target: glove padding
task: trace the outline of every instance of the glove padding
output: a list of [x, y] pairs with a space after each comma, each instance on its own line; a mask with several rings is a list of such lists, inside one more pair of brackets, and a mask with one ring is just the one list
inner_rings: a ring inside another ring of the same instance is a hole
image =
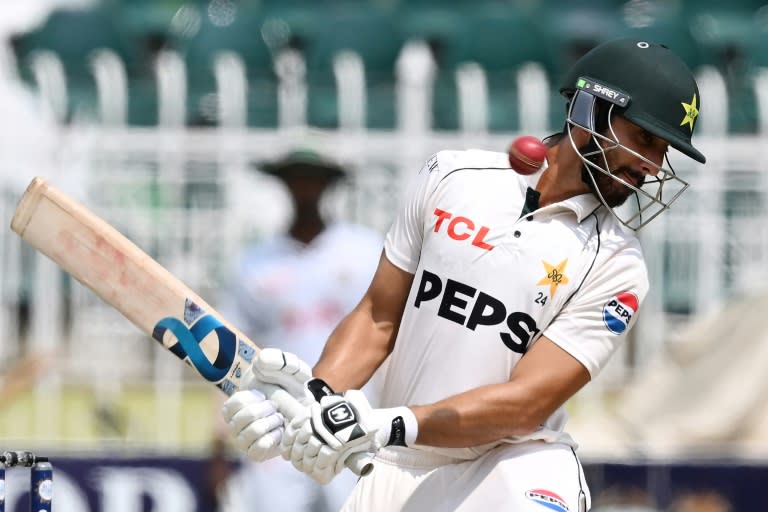
[[280, 386], [306, 406], [313, 400], [306, 392], [305, 383], [311, 376], [311, 368], [295, 355], [275, 348], [267, 348], [260, 351], [243, 377], [244, 386], [252, 389], [235, 393], [224, 403], [222, 413], [236, 442], [236, 446], [247, 454], [254, 461], [261, 462], [279, 455], [285, 420], [276, 403], [269, 399], [259, 389], [261, 382]]
[[286, 425], [280, 448], [282, 457], [321, 484], [328, 484], [344, 467], [344, 462], [352, 455], [359, 452], [377, 452], [382, 446], [395, 445], [406, 446], [416, 440], [417, 423], [412, 411], [406, 407], [382, 409], [373, 409], [363, 393], [358, 390], [351, 390], [342, 395], [331, 395], [322, 397], [319, 402], [311, 403], [306, 414], [295, 418]]
[[312, 376], [311, 369], [308, 364], [294, 354], [275, 348], [265, 348], [255, 357], [250, 368], [243, 377], [244, 386], [248, 388], [258, 388], [259, 381], [280, 386], [297, 399], [301, 401], [307, 398], [305, 384]]
[[255, 389], [236, 392], [224, 402], [222, 413], [238, 448], [246, 453], [250, 459], [260, 462], [273, 458], [280, 453], [280, 446], [284, 430], [284, 416], [278, 412], [276, 404], [270, 400], [260, 391]]

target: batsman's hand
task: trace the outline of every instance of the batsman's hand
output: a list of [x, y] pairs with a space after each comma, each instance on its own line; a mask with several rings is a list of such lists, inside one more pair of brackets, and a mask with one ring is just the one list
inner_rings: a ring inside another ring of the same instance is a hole
[[250, 375], [247, 371], [243, 378], [244, 386], [248, 388], [258, 388], [260, 382], [279, 386], [284, 389], [295, 398], [300, 401], [305, 401], [307, 397], [305, 383], [313, 377], [310, 366], [293, 353], [283, 351], [276, 348], [263, 348], [254, 359], [250, 368]]
[[321, 379], [313, 379], [306, 384], [320, 401], [309, 404], [305, 414], [294, 418], [286, 425], [280, 448], [282, 457], [321, 484], [328, 484], [344, 467], [345, 461], [352, 455], [362, 452], [375, 452], [384, 446], [392, 445], [407, 446], [415, 441], [417, 433], [417, 421], [412, 411], [406, 407], [373, 409], [362, 391], [350, 390], [343, 395], [333, 394], [324, 396], [315, 392], [312, 387], [329, 389]]
[[284, 431], [285, 418], [278, 410], [278, 405], [273, 401], [268, 399], [260, 389], [263, 383], [280, 386], [305, 406], [312, 402], [312, 397], [307, 394], [305, 384], [311, 377], [311, 368], [294, 354], [274, 348], [264, 348], [255, 358], [243, 378], [244, 386], [251, 389], [235, 393], [224, 403], [222, 412], [238, 448], [242, 450], [254, 461], [261, 462], [277, 456]]
[[260, 462], [273, 458], [279, 454], [281, 441], [283, 437], [285, 420], [282, 414], [278, 412], [276, 404], [270, 400], [259, 390], [253, 389], [236, 392], [224, 402], [222, 413], [238, 448], [246, 453], [250, 459]]

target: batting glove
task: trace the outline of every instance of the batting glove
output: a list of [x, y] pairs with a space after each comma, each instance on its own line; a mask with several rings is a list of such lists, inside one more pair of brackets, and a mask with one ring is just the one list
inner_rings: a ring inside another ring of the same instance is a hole
[[[320, 396], [319, 402], [310, 403], [306, 414], [295, 418], [286, 425], [280, 448], [282, 457], [321, 484], [328, 484], [344, 467], [345, 461], [352, 455], [359, 452], [377, 452], [381, 447], [390, 445], [409, 446], [415, 442], [418, 426], [413, 412], [407, 407], [373, 409], [361, 390], [349, 390], [343, 395], [325, 393], [330, 389], [321, 379], [313, 379], [306, 384], [316, 398]], [[317, 392], [324, 388], [326, 392]]]
[[244, 387], [255, 388], [233, 394], [224, 404], [222, 413], [235, 440], [236, 446], [247, 454], [253, 460], [259, 462], [273, 458], [279, 454], [281, 441], [283, 437], [285, 418], [278, 410], [278, 406], [258, 389], [262, 383], [266, 383], [280, 386], [306, 406], [313, 400], [306, 392], [305, 383], [311, 376], [311, 371], [308, 365], [293, 354], [274, 348], [267, 348], [260, 351], [243, 377]]
[[265, 348], [255, 357], [250, 368], [243, 377], [244, 387], [257, 389], [260, 382], [277, 385], [283, 388], [300, 401], [304, 401], [307, 397], [305, 384], [312, 376], [311, 369], [309, 365], [294, 354], [275, 348]]
[[270, 400], [260, 391], [253, 389], [235, 393], [225, 401], [222, 411], [223, 416], [235, 440], [236, 446], [247, 454], [250, 459], [260, 462], [273, 458], [280, 453], [280, 445], [284, 431], [284, 416], [277, 411], [276, 404]]

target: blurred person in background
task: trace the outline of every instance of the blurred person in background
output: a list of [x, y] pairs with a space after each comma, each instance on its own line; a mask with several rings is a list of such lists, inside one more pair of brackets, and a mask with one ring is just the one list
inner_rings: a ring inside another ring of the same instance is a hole
[[224, 437], [218, 436], [213, 439], [210, 447], [206, 467], [206, 477], [199, 494], [200, 505], [201, 509], [210, 512], [235, 512], [235, 509], [231, 508], [231, 496], [227, 494], [230, 490], [228, 486], [234, 471], [234, 464], [228, 453], [228, 443]]
[[[278, 179], [286, 188], [292, 201], [293, 217], [286, 232], [248, 246], [237, 263], [232, 290], [222, 308], [225, 316], [261, 347], [278, 347], [298, 355], [305, 361], [316, 362], [332, 330], [346, 313], [352, 310], [372, 278], [383, 243], [382, 237], [376, 232], [358, 224], [327, 220], [322, 211], [322, 201], [328, 191], [346, 178], [348, 173], [340, 164], [312, 150], [297, 149], [277, 160], [259, 165], [259, 170]], [[298, 472], [286, 461], [274, 459], [263, 464], [249, 464], [240, 476], [247, 496], [243, 501], [253, 505], [253, 510], [268, 510], [292, 512], [317, 512], [338, 510], [356, 482], [351, 472], [327, 486], [321, 486], [305, 475]], [[254, 205], [255, 213], [264, 205]]]

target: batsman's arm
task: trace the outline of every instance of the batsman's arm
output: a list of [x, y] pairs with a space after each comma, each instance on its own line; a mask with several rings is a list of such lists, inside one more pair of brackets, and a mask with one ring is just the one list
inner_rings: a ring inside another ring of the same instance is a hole
[[391, 352], [394, 346], [403, 312], [414, 276], [394, 265], [382, 251], [377, 269], [368, 289], [356, 307], [340, 323], [330, 336], [318, 362], [313, 370], [313, 375], [322, 379], [338, 392], [362, 388]]

